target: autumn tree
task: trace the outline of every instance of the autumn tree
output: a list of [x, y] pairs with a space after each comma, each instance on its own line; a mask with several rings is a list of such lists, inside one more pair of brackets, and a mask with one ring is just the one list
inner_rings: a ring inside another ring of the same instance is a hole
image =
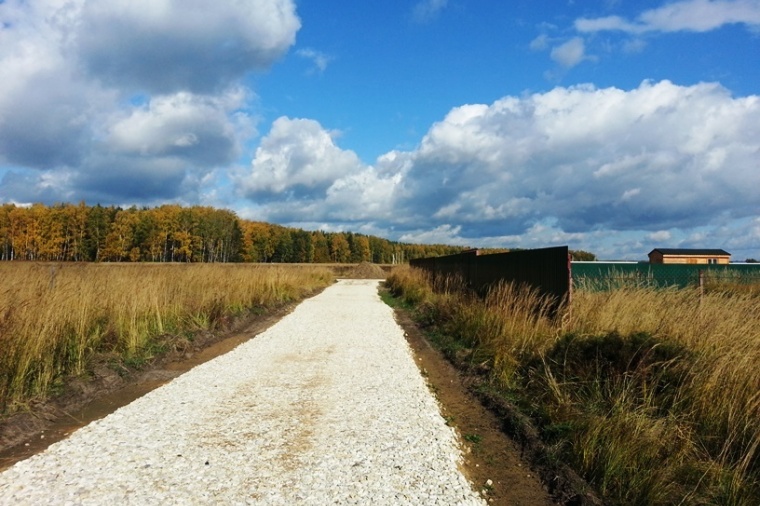
[[66, 204], [21, 206], [6, 204], [0, 206], [0, 260], [200, 262], [261, 262], [340, 263], [370, 261], [378, 263], [403, 263], [412, 258], [453, 254], [463, 249], [455, 246], [396, 243], [382, 238], [349, 232], [310, 231], [241, 219], [232, 211], [199, 206], [187, 207], [169, 204], [154, 208], [135, 208], [104, 207], [98, 204], [91, 208], [81, 201], [78, 205]]
[[[118, 211], [106, 237], [102, 258], [107, 261], [117, 261], [132, 260], [136, 255], [139, 259], [139, 248], [134, 245], [135, 231], [139, 218], [135, 207], [125, 210]], [[137, 253], [133, 250], [137, 247]]]
[[0, 208], [0, 260], [5, 261], [14, 259], [14, 253], [12, 239], [10, 213], [16, 206], [12, 204], [3, 204]]
[[348, 242], [344, 234], [339, 233], [335, 233], [330, 236], [329, 242], [330, 250], [330, 256], [332, 261], [338, 263], [346, 263], [350, 261], [351, 250]]
[[371, 260], [371, 253], [369, 240], [366, 236], [362, 235], [354, 235], [353, 241], [351, 258], [353, 262], [363, 262]]

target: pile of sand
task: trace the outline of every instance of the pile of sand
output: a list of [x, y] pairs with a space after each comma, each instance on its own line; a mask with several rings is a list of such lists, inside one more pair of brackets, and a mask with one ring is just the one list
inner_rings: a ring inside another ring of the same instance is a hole
[[367, 262], [362, 262], [345, 273], [343, 277], [350, 279], [386, 279], [387, 274], [379, 265]]

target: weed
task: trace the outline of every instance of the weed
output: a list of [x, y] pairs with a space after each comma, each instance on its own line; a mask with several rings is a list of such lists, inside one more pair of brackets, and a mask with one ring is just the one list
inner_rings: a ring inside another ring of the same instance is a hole
[[489, 388], [496, 388], [533, 420], [556, 458], [573, 465], [612, 505], [722, 504], [755, 505], [760, 494], [760, 393], [760, 297], [747, 290], [708, 290], [701, 298], [695, 290], [619, 287], [608, 291], [576, 290], [571, 313], [551, 315], [544, 301], [531, 291], [508, 285], [497, 286], [483, 299], [455, 290], [415, 269], [398, 270], [386, 280], [393, 294], [414, 303], [417, 318], [448, 357], [480, 366], [490, 377]]
[[[285, 267], [242, 264], [49, 264], [17, 262], [1, 262], [0, 277], [3, 281], [0, 295], [0, 413], [9, 412], [31, 397], [40, 397], [61, 391], [60, 381], [67, 376], [84, 374], [89, 362], [96, 353], [117, 354], [120, 362], [139, 367], [165, 350], [164, 335], [168, 333], [187, 336], [190, 341], [196, 329], [210, 329], [247, 308], [261, 309], [300, 298], [314, 290], [329, 285], [334, 279], [329, 269], [318, 267], [289, 269]], [[52, 283], [51, 272], [56, 274]]]

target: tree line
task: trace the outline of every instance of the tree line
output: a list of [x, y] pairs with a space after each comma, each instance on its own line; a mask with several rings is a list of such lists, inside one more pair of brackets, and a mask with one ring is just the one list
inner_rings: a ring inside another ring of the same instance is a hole
[[276, 262], [299, 263], [355, 263], [366, 261], [385, 264], [406, 262], [410, 259], [459, 253], [465, 248], [457, 246], [409, 244], [351, 232], [308, 231], [266, 223], [241, 219], [232, 211], [200, 206], [184, 207], [177, 205], [165, 205], [153, 208], [88, 206], [83, 201], [77, 205], [66, 203], [52, 205], [36, 204], [30, 206], [0, 205], [0, 260], [106, 262]]

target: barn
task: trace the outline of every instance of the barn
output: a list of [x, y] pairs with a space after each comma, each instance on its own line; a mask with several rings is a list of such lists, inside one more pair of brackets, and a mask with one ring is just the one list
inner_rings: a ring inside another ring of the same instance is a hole
[[653, 264], [729, 264], [731, 254], [721, 249], [681, 249], [657, 248], [648, 253], [649, 262]]

